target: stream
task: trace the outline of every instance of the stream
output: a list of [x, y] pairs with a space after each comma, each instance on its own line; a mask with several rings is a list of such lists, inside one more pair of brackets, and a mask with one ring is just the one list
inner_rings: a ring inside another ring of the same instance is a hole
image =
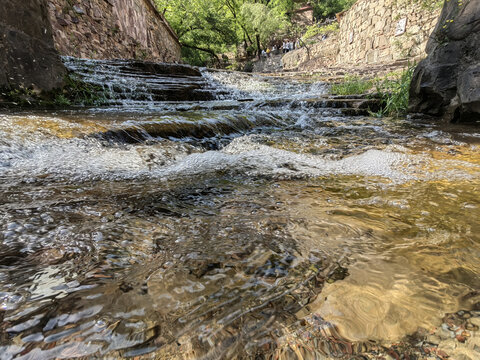
[[[446, 127], [420, 119], [396, 119], [346, 115], [339, 109], [325, 105], [328, 84], [207, 70], [179, 76], [146, 74], [124, 62], [83, 61], [67, 58], [66, 65], [87, 80], [110, 91], [107, 106], [58, 110], [3, 110], [0, 119], [0, 359], [132, 358], [137, 359], [425, 359], [480, 359], [480, 128]], [[173, 101], [188, 90], [196, 95]]]

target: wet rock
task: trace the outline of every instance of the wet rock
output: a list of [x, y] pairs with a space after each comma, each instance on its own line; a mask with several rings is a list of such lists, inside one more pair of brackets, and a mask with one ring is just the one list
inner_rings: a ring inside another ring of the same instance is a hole
[[86, 14], [85, 13], [85, 12], [81, 7], [77, 5], [73, 5], [73, 7], [72, 7], [75, 13], [79, 14], [80, 15]]
[[201, 261], [195, 261], [190, 264], [190, 273], [194, 275], [198, 278], [202, 277], [212, 270], [221, 268], [221, 263], [217, 262], [211, 262], [204, 260], [203, 261], [199, 260]]
[[329, 272], [327, 276], [328, 276], [327, 282], [332, 283], [339, 280], [344, 280], [349, 274], [348, 269], [339, 265], [333, 269], [333, 270]]
[[66, 19], [59, 17], [57, 19], [58, 24], [62, 26], [68, 26], [69, 24], [69, 23]]
[[44, 0], [27, 0], [23, 1], [13, 0], [5, 0], [0, 2], [0, 88], [33, 88], [43, 91], [48, 91], [60, 87], [63, 83], [63, 78], [65, 70], [54, 47], [51, 29], [47, 13], [47, 7]]
[[480, 317], [474, 317], [469, 320], [471, 324], [476, 325], [474, 326], [480, 327]]
[[477, 122], [480, 114], [480, 49], [478, 45], [480, 41], [480, 1], [474, 1], [464, 2], [446, 1], [438, 23], [427, 46], [428, 57], [417, 65], [413, 78], [410, 90], [410, 111], [428, 114], [441, 117], [450, 122]]

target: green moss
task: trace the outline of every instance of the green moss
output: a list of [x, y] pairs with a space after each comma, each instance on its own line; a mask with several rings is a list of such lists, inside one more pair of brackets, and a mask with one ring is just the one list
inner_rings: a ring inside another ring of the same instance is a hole
[[41, 94], [31, 89], [22, 88], [18, 89], [8, 89], [1, 92], [0, 99], [4, 106], [37, 107], [57, 107], [62, 108], [72, 106], [100, 106], [105, 104], [107, 100], [107, 94], [104, 89], [100, 86], [87, 83], [79, 79], [74, 74], [69, 74], [64, 78], [65, 87]]

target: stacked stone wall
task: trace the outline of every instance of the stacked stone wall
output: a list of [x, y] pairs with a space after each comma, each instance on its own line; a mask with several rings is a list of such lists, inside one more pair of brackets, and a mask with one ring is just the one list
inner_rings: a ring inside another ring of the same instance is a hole
[[335, 61], [340, 64], [367, 64], [388, 63], [403, 59], [419, 60], [426, 56], [425, 48], [428, 40], [434, 29], [440, 13], [440, 9], [432, 9], [424, 7], [419, 1], [411, 0], [360, 0], [354, 4], [350, 10], [345, 13], [340, 22], [340, 30], [338, 35], [339, 51]]
[[305, 48], [289, 53], [282, 59], [285, 70], [311, 70], [323, 66], [356, 66], [386, 64], [409, 61], [418, 61], [426, 56], [425, 47], [440, 15], [440, 9], [425, 8], [417, 0], [359, 0], [346, 12], [340, 17], [339, 31], [331, 35], [325, 40], [318, 39], [316, 43]]
[[165, 19], [156, 9], [151, 0], [48, 0], [50, 22], [52, 24], [55, 46], [61, 55], [73, 56], [82, 58], [107, 59], [133, 58], [161, 62], [176, 62], [180, 60], [181, 50], [177, 37]]

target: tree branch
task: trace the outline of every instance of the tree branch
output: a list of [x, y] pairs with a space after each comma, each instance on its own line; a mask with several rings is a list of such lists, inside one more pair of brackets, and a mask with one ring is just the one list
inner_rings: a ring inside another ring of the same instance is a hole
[[194, 49], [208, 53], [212, 56], [215, 57], [217, 61], [220, 61], [219, 57], [216, 54], [213, 50], [206, 48], [196, 46], [188, 44], [183, 43], [179, 43], [184, 47]]

